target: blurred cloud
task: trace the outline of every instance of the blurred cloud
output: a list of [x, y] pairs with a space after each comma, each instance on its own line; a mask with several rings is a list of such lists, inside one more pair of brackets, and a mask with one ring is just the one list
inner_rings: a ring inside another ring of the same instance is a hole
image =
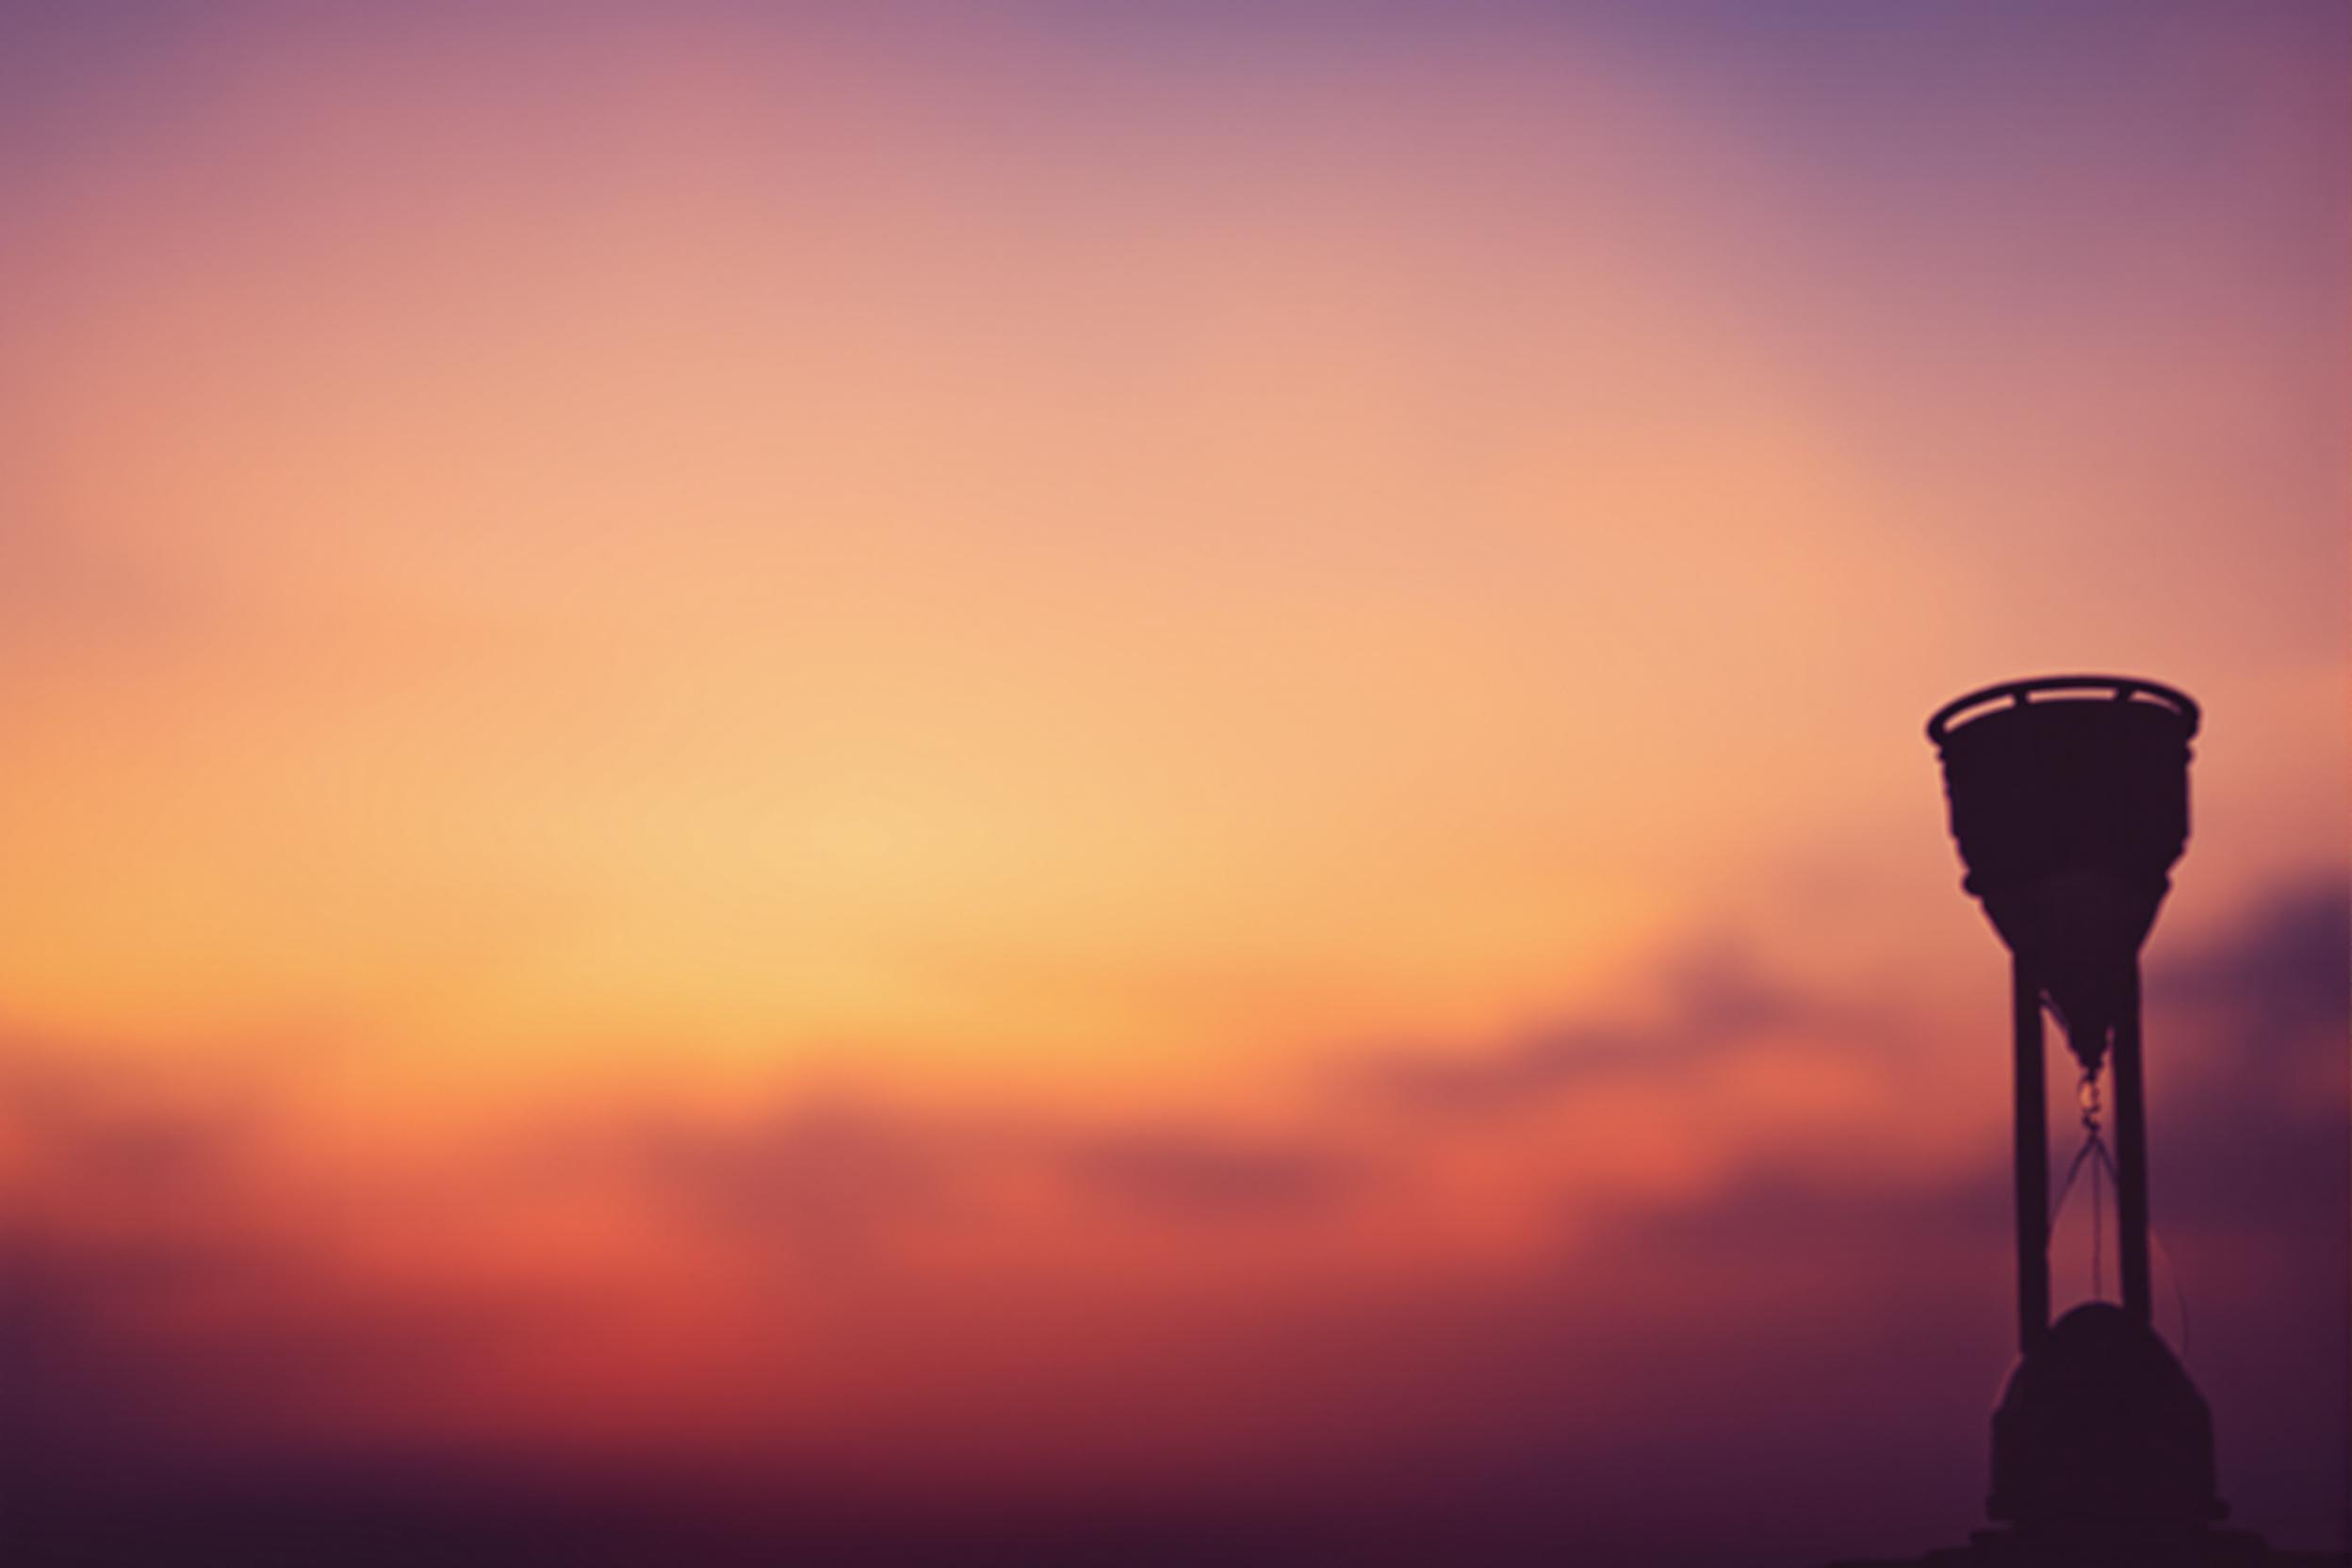
[[2352, 1311], [2352, 1263], [2341, 1243], [2352, 1217], [2352, 894], [2332, 881], [2271, 888], [2202, 948], [2166, 958], [2148, 972], [2150, 1095], [2158, 1226], [2219, 1237], [2264, 1233], [2301, 1239], [2310, 1286]]
[[2314, 1032], [2343, 1037], [2352, 1028], [2352, 894], [2339, 879], [2264, 890], [2237, 928], [2199, 951], [2167, 959], [2149, 975], [2148, 1000], [2151, 1006], [2180, 1005], [2226, 1011], [2246, 1034], [2251, 1050], [2293, 1046]]
[[1077, 1139], [1064, 1152], [1064, 1170], [1084, 1190], [1147, 1212], [1206, 1220], [1232, 1220], [1269, 1215], [1308, 1218], [1360, 1184], [1360, 1165], [1325, 1149], [1233, 1135], [1208, 1129], [1162, 1127], [1112, 1132]]
[[1667, 998], [1664, 1015], [1647, 1022], [1579, 1018], [1557, 1020], [1491, 1042], [1465, 1046], [1366, 1048], [1340, 1064], [1334, 1080], [1399, 1108], [1446, 1116], [1482, 1116], [1526, 1108], [1608, 1079], [1671, 1080], [1693, 1074], [1770, 1032], [1794, 1033], [1817, 1043], [1849, 1041], [1865, 1023], [1853, 1007], [1802, 992], [1765, 974], [1749, 947], [1721, 935], [1674, 949], [1655, 970], [1655, 988]]
[[702, 1218], [743, 1238], [779, 1241], [820, 1262], [842, 1266], [864, 1259], [880, 1232], [939, 1207], [972, 1152], [908, 1116], [871, 1102], [832, 1099], [788, 1103], [749, 1128], [714, 1127], [658, 1115], [622, 1135], [632, 1172]]

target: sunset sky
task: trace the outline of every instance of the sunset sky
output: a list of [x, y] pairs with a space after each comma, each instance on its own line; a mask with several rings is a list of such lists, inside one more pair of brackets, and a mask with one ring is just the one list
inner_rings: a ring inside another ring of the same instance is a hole
[[[2318, 4], [1255, 5], [0, 5], [0, 1456], [94, 1521], [122, 1494], [200, 1511], [351, 1497], [559, 1513], [624, 1496], [672, 1517], [869, 1547], [1042, 1529], [1248, 1552], [1345, 1539], [1610, 1548], [1625, 1562], [1768, 1564], [1956, 1544], [1982, 1516], [1986, 1415], [2010, 1357], [2005, 955], [1959, 884], [1924, 716], [1987, 681], [2087, 668], [2174, 681], [2201, 700], [2192, 843], [2146, 957], [2159, 1322], [2213, 1403], [2235, 1518], [2289, 1544], [2344, 1545], [2347, 1500], [2347, 476], [2352, 474], [2352, 22]], [[2059, 1226], [2060, 1303], [2092, 1291], [2082, 1194]], [[2072, 1157], [2071, 1086], [2053, 1070], [2053, 1151]]]

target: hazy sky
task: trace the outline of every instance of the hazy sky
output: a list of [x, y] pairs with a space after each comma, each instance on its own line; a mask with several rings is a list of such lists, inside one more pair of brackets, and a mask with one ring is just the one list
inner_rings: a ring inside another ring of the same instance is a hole
[[[2203, 701], [2193, 841], [2147, 957], [2161, 1319], [2213, 1404], [2240, 1519], [2293, 1542], [2342, 1544], [2346, 1495], [2345, 732], [2352, 27], [2328, 5], [1870, 5], [0, 6], [0, 1158], [5, 1417], [68, 1478], [408, 1475], [614, 1478], [801, 1518], [848, 1497], [957, 1530], [982, 1515], [1272, 1541], [1387, 1513], [1758, 1564], [1956, 1543], [1979, 1512], [1985, 1414], [2008, 1357], [2003, 955], [1959, 887], [1923, 717], [1949, 695], [2017, 674], [2109, 668], [2178, 682]], [[2060, 1229], [2061, 1301], [2091, 1288], [2080, 1198]]]

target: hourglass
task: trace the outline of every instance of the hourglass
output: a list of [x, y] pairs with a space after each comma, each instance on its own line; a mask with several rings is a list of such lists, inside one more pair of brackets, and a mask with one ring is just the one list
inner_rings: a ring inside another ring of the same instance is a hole
[[[2226, 1512], [2214, 1493], [2211, 1414], [2151, 1322], [2148, 1178], [2137, 961], [2188, 835], [2187, 771], [2199, 709], [2180, 691], [2137, 678], [2067, 676], [2012, 682], [1969, 694], [1936, 711], [1927, 728], [1941, 756], [1952, 829], [1967, 870], [1965, 884], [2011, 952], [2019, 1361], [1995, 1418], [1993, 1515], [2036, 1529], [2097, 1523], [2200, 1525]], [[2057, 1016], [2083, 1074], [2086, 1154], [2103, 1160], [2096, 1089], [2102, 1064], [2112, 1062], [2120, 1308], [2092, 1302], [2050, 1324], [2050, 1202], [2043, 1054], [2045, 1007]]]
[[2115, 1087], [2119, 1260], [2125, 1310], [2148, 1322], [2148, 1202], [2137, 955], [2156, 917], [2188, 833], [2187, 767], [2199, 710], [2187, 695], [2150, 681], [2100, 677], [2055, 677], [1990, 687], [1948, 704], [1931, 719], [1927, 732], [1941, 751], [1952, 828], [1968, 872], [1963, 887], [1979, 899], [2013, 957], [2021, 1350], [2031, 1350], [2048, 1323], [2047, 1164], [2041, 1063], [2043, 1004], [2047, 999], [2085, 1074], [2095, 1077], [2112, 1049]]

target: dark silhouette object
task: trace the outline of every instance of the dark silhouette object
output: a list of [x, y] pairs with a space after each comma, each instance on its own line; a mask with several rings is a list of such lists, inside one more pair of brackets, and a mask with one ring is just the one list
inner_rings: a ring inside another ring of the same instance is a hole
[[[2066, 676], [2013, 682], [1972, 693], [1937, 710], [1926, 727], [1942, 759], [1952, 829], [1968, 872], [1965, 882], [2011, 952], [2019, 1345], [2021, 1356], [1993, 1419], [1991, 1516], [2007, 1527], [1978, 1531], [1968, 1546], [1915, 1560], [1925, 1568], [2167, 1568], [2196, 1564], [2344, 1564], [2344, 1557], [2275, 1553], [2254, 1533], [2214, 1527], [2228, 1510], [2217, 1494], [2212, 1415], [2182, 1366], [2152, 1329], [2148, 1251], [2148, 1212], [2137, 960], [2187, 839], [2189, 743], [2198, 727], [2198, 706], [2175, 689], [2132, 678]], [[2086, 1303], [2050, 1325], [2050, 1185], [2045, 1102], [2043, 1011], [2057, 1013], [2089, 1087], [2111, 1059], [2115, 1085], [2117, 1214], [2123, 1304]]]
[[2187, 767], [2199, 710], [2185, 694], [2152, 682], [2106, 677], [2053, 677], [1987, 688], [1949, 704], [1929, 720], [1928, 734], [1941, 751], [1952, 830], [1969, 872], [1965, 881], [2013, 954], [2020, 1349], [2031, 1354], [2048, 1324], [2048, 1171], [2042, 1071], [2041, 1004], [2050, 1000], [2086, 1074], [2097, 1074], [2112, 1044], [2115, 1085], [2119, 1250], [2125, 1308], [2146, 1324], [2151, 1316], [2148, 1250], [2148, 1193], [2139, 1029], [2138, 952], [2153, 923], [2188, 833]]
[[2212, 1419], [2208, 1407], [2171, 1351], [2145, 1323], [2107, 1302], [2079, 1305], [2059, 1321], [2017, 1370], [1994, 1416], [1994, 1470], [1990, 1514], [2035, 1530], [2081, 1533], [2143, 1523], [2197, 1527], [2224, 1516], [2226, 1509], [2216, 1494]]

